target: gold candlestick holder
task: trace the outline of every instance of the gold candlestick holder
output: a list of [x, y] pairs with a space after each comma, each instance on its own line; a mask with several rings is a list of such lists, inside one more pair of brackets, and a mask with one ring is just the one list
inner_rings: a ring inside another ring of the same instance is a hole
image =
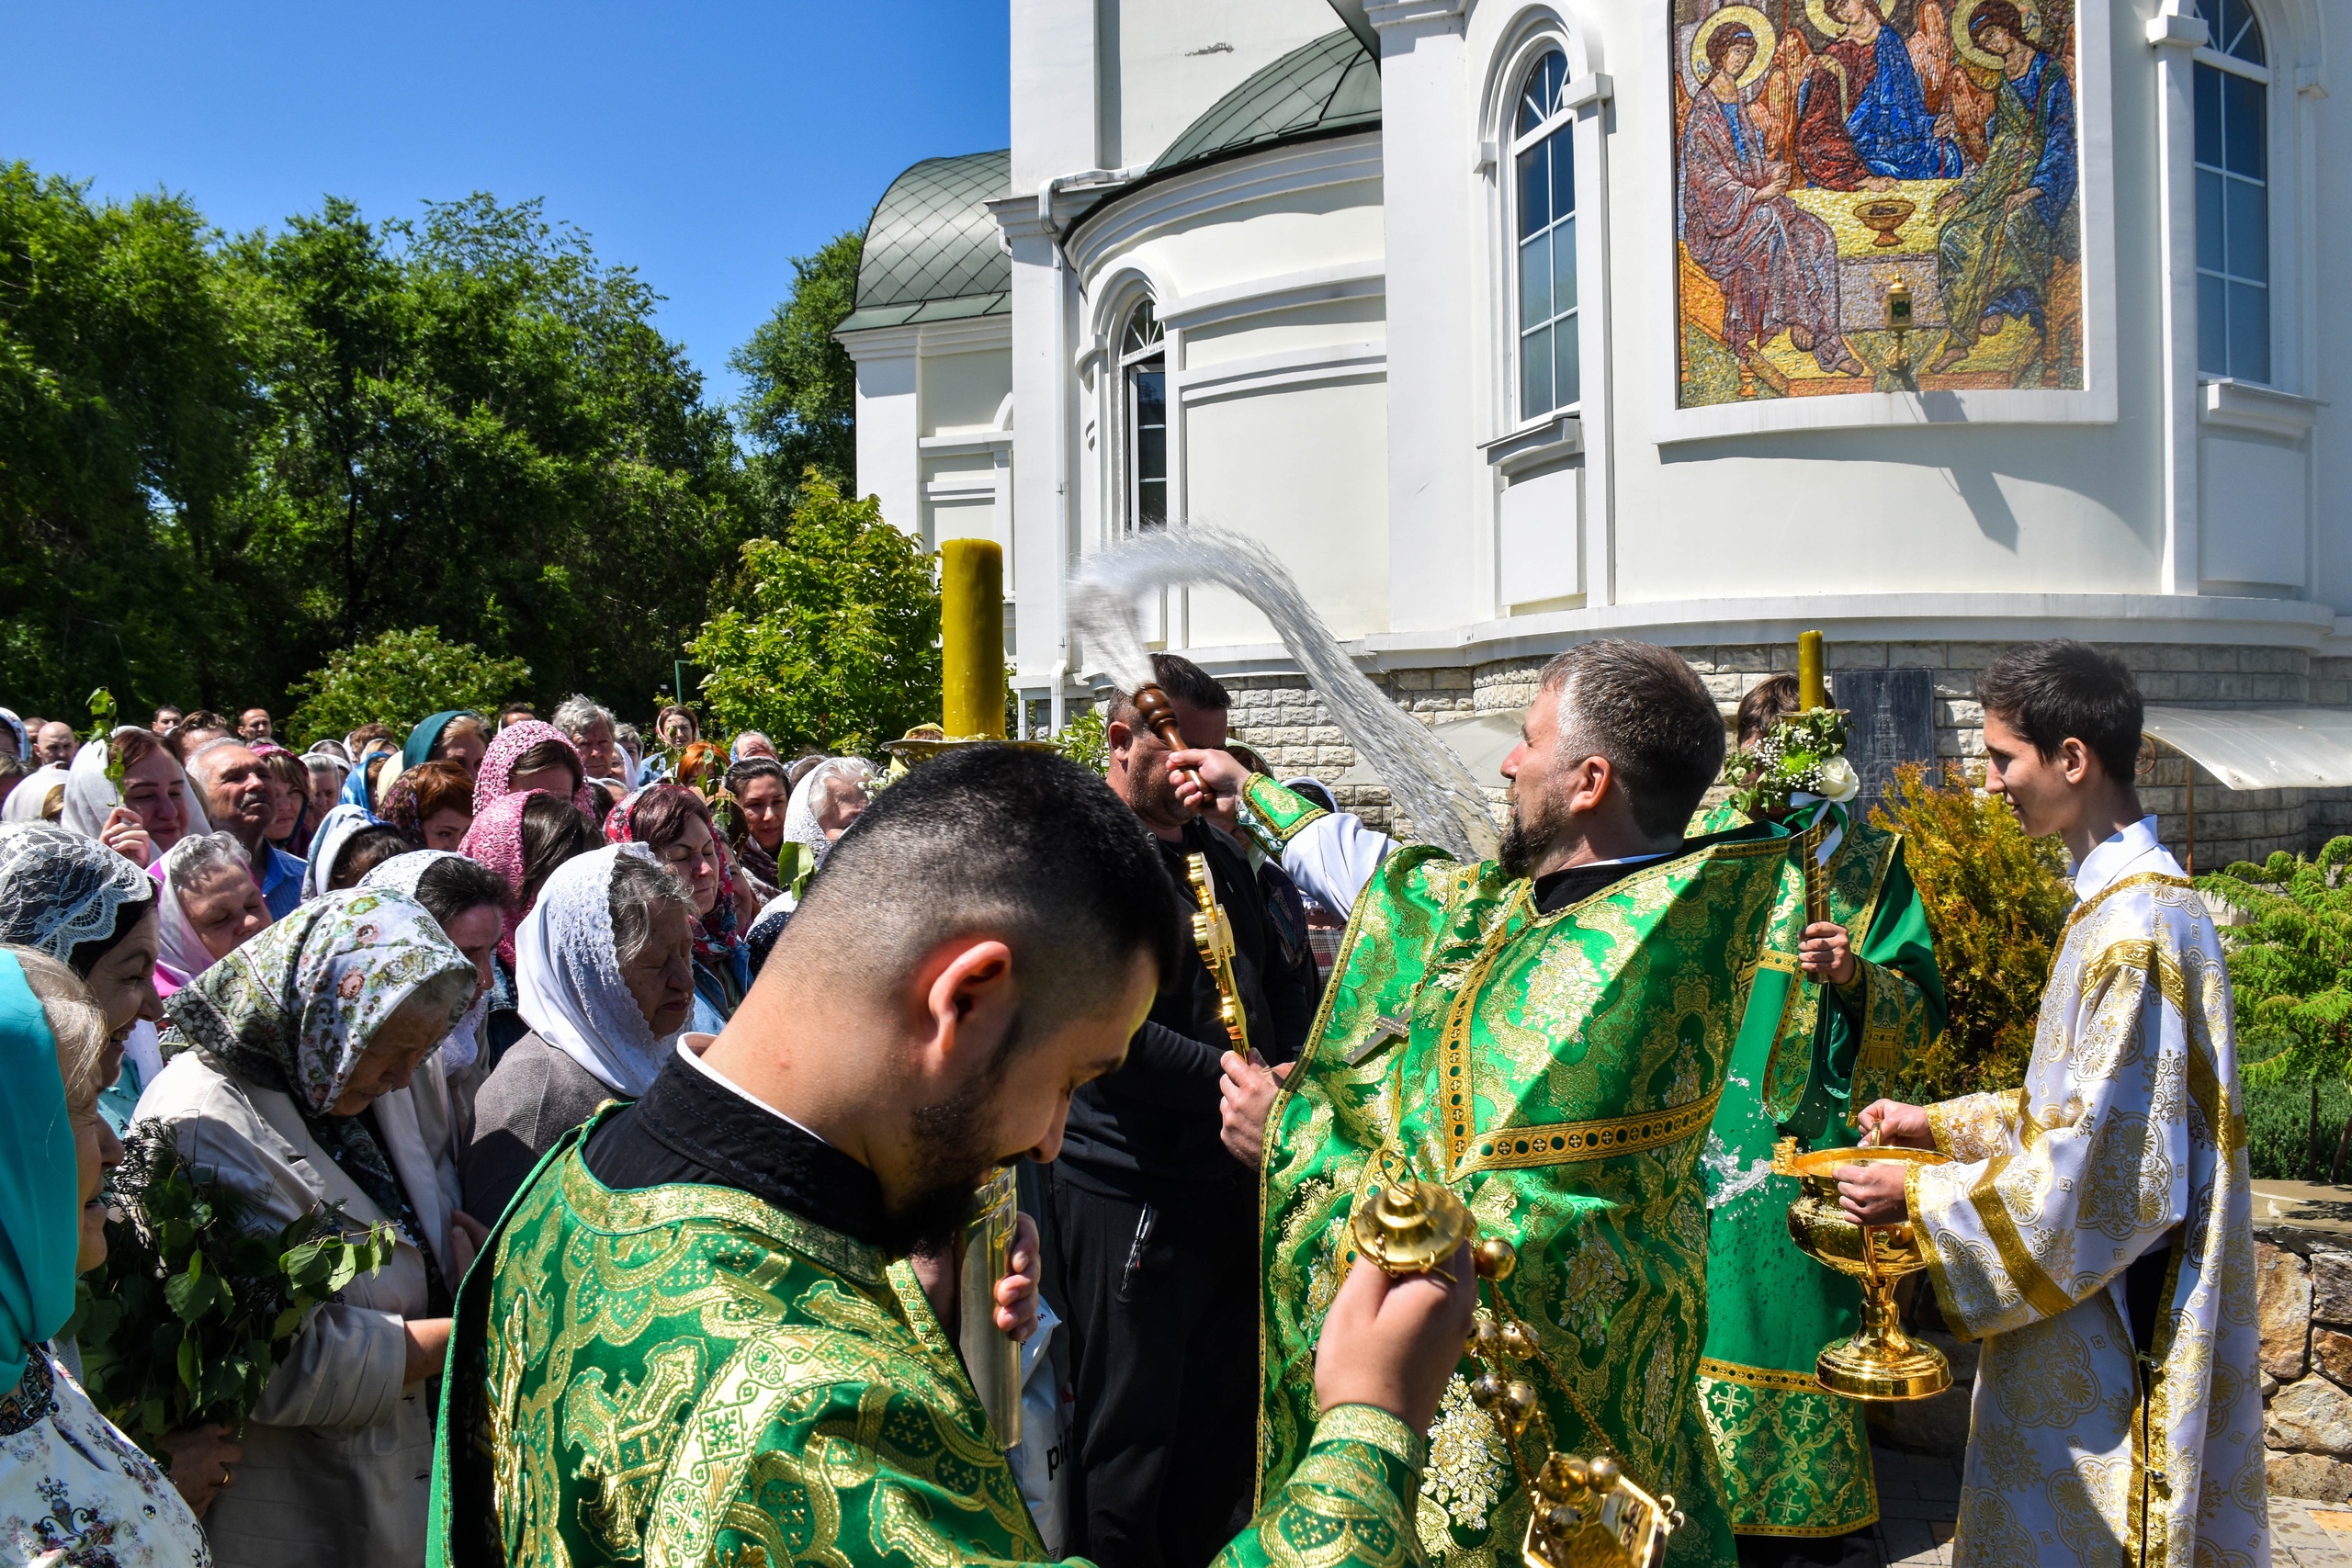
[[1816, 1380], [1826, 1391], [1862, 1401], [1897, 1401], [1929, 1397], [1951, 1385], [1951, 1365], [1940, 1351], [1905, 1334], [1893, 1292], [1899, 1279], [1926, 1268], [1926, 1258], [1912, 1224], [1864, 1227], [1846, 1215], [1839, 1203], [1836, 1171], [1842, 1167], [1877, 1162], [1920, 1166], [1948, 1163], [1947, 1156], [1935, 1151], [1888, 1147], [1849, 1147], [1797, 1154], [1793, 1138], [1777, 1144], [1771, 1169], [1799, 1180], [1802, 1194], [1790, 1207], [1787, 1224], [1796, 1246], [1817, 1262], [1855, 1278], [1862, 1288], [1861, 1328], [1851, 1337], [1823, 1348], [1816, 1360]]

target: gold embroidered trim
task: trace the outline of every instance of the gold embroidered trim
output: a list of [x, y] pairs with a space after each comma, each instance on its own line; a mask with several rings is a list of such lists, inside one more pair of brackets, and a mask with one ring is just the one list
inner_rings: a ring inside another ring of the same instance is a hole
[[2109, 897], [2127, 889], [2143, 886], [2168, 886], [2194, 892], [2194, 884], [2185, 879], [2162, 873], [2143, 873], [2119, 880], [2080, 903], [2069, 914], [2063, 929], [2060, 942], [2061, 946], [2075, 924]]
[[739, 1190], [704, 1184], [674, 1183], [637, 1190], [617, 1192], [595, 1179], [575, 1148], [564, 1159], [560, 1172], [564, 1203], [582, 1224], [594, 1230], [623, 1233], [699, 1221], [717, 1225], [736, 1224], [782, 1244], [829, 1269], [870, 1287], [879, 1286], [885, 1278], [884, 1261], [877, 1250], [760, 1201]]
[[1702, 1356], [1698, 1368], [1699, 1375], [1717, 1382], [1778, 1391], [1813, 1393], [1829, 1397], [1813, 1371], [1801, 1372], [1753, 1366]]
[[2087, 997], [2116, 974], [2131, 972], [2153, 978], [2164, 1001], [2173, 1006], [2182, 1016], [2188, 1059], [2188, 1089], [2225, 1156], [2245, 1145], [2246, 1134], [2243, 1110], [2232, 1100], [2207, 1050], [2200, 1049], [2196, 1026], [2199, 1015], [2192, 1010], [2188, 979], [2174, 956], [2151, 938], [2122, 939], [2105, 948], [2084, 965], [2078, 994]]
[[1461, 977], [1441, 1039], [1441, 1058], [1443, 1066], [1448, 1169], [1455, 1177], [1465, 1171], [1476, 1111], [1468, 1038], [1476, 1021], [1477, 999], [1488, 975], [1516, 933], [1512, 925], [1522, 905], [1532, 907], [1532, 883], [1517, 884], [1488, 930], [1479, 953]]
[[1429, 1438], [1412, 1430], [1397, 1416], [1378, 1407], [1359, 1403], [1338, 1405], [1320, 1414], [1309, 1446], [1329, 1441], [1357, 1441], [1377, 1449], [1405, 1463], [1417, 1478], [1425, 1469], [1428, 1457]]
[[1684, 1105], [1607, 1119], [1510, 1127], [1479, 1135], [1475, 1152], [1465, 1162], [1457, 1161], [1457, 1176], [1473, 1171], [1539, 1168], [1614, 1156], [1680, 1142], [1711, 1126], [1723, 1094], [1720, 1088], [1712, 1096]]
[[2027, 1248], [1996, 1182], [2013, 1156], [2003, 1155], [1988, 1162], [1984, 1171], [1965, 1195], [1996, 1251], [2002, 1268], [2034, 1309], [2045, 1317], [2054, 1317], [2071, 1309], [2076, 1303], [2051, 1280]]

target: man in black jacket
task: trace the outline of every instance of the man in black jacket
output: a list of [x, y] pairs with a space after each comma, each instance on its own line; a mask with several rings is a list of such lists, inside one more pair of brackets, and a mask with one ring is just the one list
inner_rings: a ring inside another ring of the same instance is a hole
[[[1249, 1518], [1254, 1475], [1258, 1274], [1257, 1172], [1228, 1153], [1220, 1138], [1220, 1059], [1228, 1047], [1216, 985], [1187, 934], [1180, 964], [1163, 984], [1122, 1068], [1077, 1090], [1059, 1159], [1050, 1168], [1045, 1292], [1068, 1326], [1078, 1431], [1070, 1551], [1113, 1568], [1202, 1568]], [[1245, 853], [1182, 805], [1168, 773], [1169, 750], [1118, 693], [1107, 716], [1108, 782], [1154, 833], [1176, 886], [1186, 890], [1186, 856], [1204, 853], [1236, 935], [1235, 973], [1253, 1048], [1272, 1064], [1294, 1060], [1311, 1027], [1316, 995], [1294, 966], [1286, 964]], [[1192, 748], [1222, 748], [1230, 697], [1213, 677], [1181, 657], [1158, 654], [1153, 664]]]

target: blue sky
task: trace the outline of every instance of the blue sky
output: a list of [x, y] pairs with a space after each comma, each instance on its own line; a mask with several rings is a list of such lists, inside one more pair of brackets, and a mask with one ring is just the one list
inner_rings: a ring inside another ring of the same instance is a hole
[[74, 0], [70, 4], [0, 4], [16, 70], [0, 105], [0, 155], [90, 182], [102, 197], [166, 188], [185, 193], [223, 230], [274, 226], [334, 193], [372, 217], [415, 214], [420, 201], [488, 190], [503, 200], [543, 197], [548, 215], [587, 230], [601, 258], [631, 265], [662, 295], [662, 329], [684, 343], [714, 397], [731, 400], [738, 385], [723, 362], [785, 294], [791, 257], [863, 222], [890, 177], [918, 158], [1007, 145], [1006, 0], [734, 0], [661, 5], [476, 3], [145, 4]]

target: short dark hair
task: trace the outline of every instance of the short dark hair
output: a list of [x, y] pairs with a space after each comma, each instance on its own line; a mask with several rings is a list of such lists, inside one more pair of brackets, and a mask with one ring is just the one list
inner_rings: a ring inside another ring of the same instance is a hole
[[724, 782], [729, 792], [740, 795], [741, 788], [754, 778], [772, 778], [790, 788], [786, 768], [776, 760], [761, 757], [752, 757], [735, 761], [726, 772]]
[[894, 984], [939, 942], [983, 929], [1001, 936], [1012, 949], [1023, 988], [1023, 1036], [1035, 1039], [1116, 990], [1137, 953], [1148, 953], [1163, 979], [1174, 971], [1185, 917], [1153, 840], [1133, 811], [1091, 770], [1050, 753], [982, 744], [923, 762], [882, 793], [833, 845], [777, 943], [775, 956], [786, 966], [851, 964], [879, 983]]
[[537, 772], [560, 765], [570, 771], [574, 793], [584, 780], [584, 769], [577, 752], [569, 742], [550, 738], [528, 747], [514, 759], [509, 769], [509, 777]]
[[1796, 675], [1784, 671], [1770, 675], [1744, 694], [1738, 705], [1736, 721], [1737, 743], [1744, 748], [1758, 742], [1782, 719], [1800, 711], [1801, 694]]
[[398, 828], [389, 823], [376, 823], [358, 829], [343, 840], [329, 875], [330, 892], [355, 886], [362, 877], [384, 862], [422, 847]]
[[2111, 778], [2129, 785], [2135, 779], [2143, 722], [2143, 702], [2132, 674], [2120, 660], [2078, 640], [2060, 638], [2016, 648], [1994, 660], [1978, 683], [1983, 710], [2023, 736], [2045, 760], [2052, 758], [2069, 737], [2082, 741]]
[[447, 856], [437, 860], [424, 870], [416, 882], [416, 899], [446, 931], [450, 922], [469, 910], [487, 906], [503, 909], [511, 908], [514, 896], [502, 875], [483, 863], [462, 856]]
[[697, 791], [676, 783], [654, 785], [640, 794], [630, 810], [628, 823], [631, 838], [658, 852], [681, 839], [690, 820], [699, 819], [707, 830], [717, 833], [708, 804]]
[[518, 908], [530, 907], [549, 875], [566, 861], [598, 847], [601, 840], [596, 825], [568, 798], [534, 791], [521, 811], [522, 885], [514, 891]]
[[[1231, 706], [1230, 694], [1215, 677], [1181, 654], [1155, 653], [1150, 656], [1157, 684], [1172, 699], [1181, 699], [1211, 712], [1227, 712]], [[1138, 716], [1131, 693], [1114, 691], [1107, 721], [1134, 724]]]
[[1679, 832], [1720, 772], [1725, 748], [1723, 724], [1713, 697], [1685, 660], [1667, 648], [1613, 637], [1582, 644], [1553, 658], [1543, 669], [1539, 690], [1559, 692], [1558, 733], [1563, 758], [1599, 755], [1609, 761], [1640, 829], [1654, 839]]

